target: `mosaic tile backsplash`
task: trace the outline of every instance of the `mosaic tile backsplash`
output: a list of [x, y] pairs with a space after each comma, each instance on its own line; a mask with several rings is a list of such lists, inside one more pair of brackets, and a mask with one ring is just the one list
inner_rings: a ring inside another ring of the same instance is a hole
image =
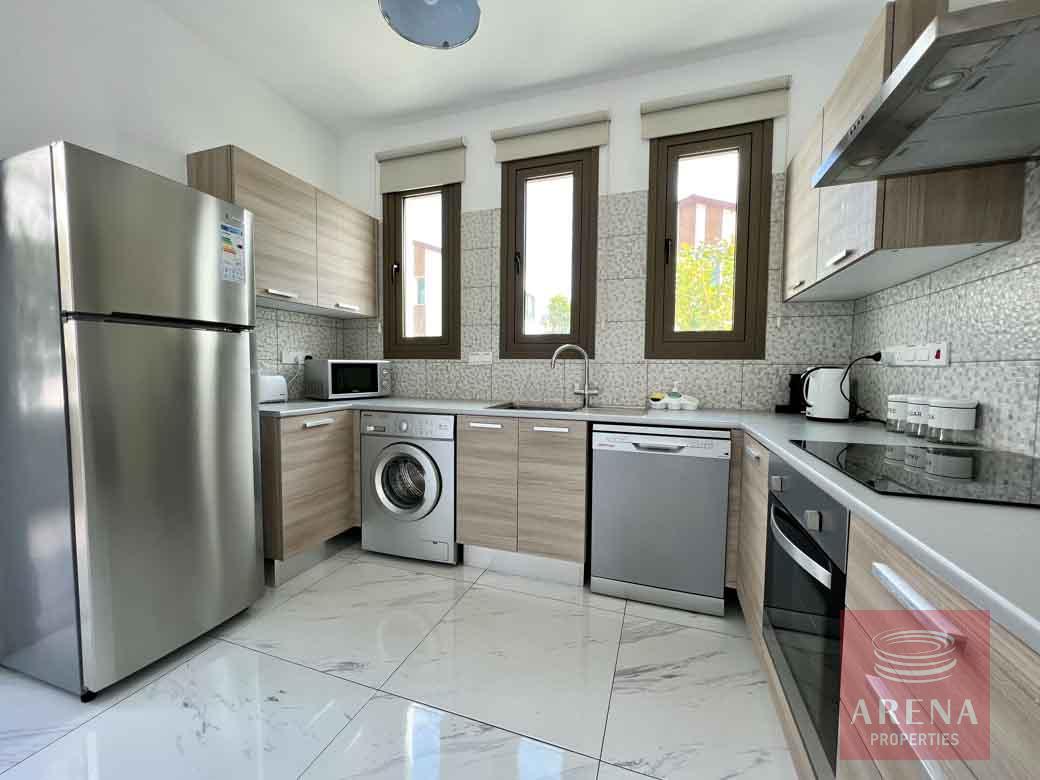
[[1023, 238], [1018, 242], [874, 294], [855, 303], [852, 352], [858, 356], [887, 346], [933, 341], [948, 341], [952, 365], [944, 368], [885, 367], [874, 364], [855, 369], [860, 403], [876, 413], [884, 413], [887, 394], [901, 392], [974, 398], [981, 403], [978, 425], [983, 445], [1040, 456], [1040, 166], [1032, 164], [1027, 171]]
[[[643, 191], [601, 196], [599, 203], [596, 357], [591, 364], [591, 382], [602, 391], [595, 401], [597, 405], [643, 406], [649, 391], [668, 389], [677, 382], [681, 390], [698, 398], [704, 408], [770, 409], [786, 399], [787, 375], [816, 363], [847, 361], [852, 341], [853, 303], [787, 304], [780, 303], [780, 271], [783, 247], [784, 176], [773, 178], [767, 354], [763, 361], [651, 361], [644, 358], [647, 194]], [[572, 389], [582, 379], [583, 363], [568, 359], [554, 371], [547, 360], [499, 360], [499, 273], [500, 212], [496, 209], [462, 214], [462, 361], [395, 361], [395, 394], [400, 396], [478, 400], [576, 400]], [[343, 324], [344, 349], [346, 357], [381, 357], [380, 322], [349, 321]], [[492, 364], [470, 365], [466, 358], [473, 352], [492, 352]]]

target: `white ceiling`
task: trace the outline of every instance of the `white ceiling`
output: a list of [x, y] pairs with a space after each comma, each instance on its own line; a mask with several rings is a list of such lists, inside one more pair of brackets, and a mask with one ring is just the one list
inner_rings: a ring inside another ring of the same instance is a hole
[[154, 0], [216, 49], [259, 77], [304, 112], [334, 129], [346, 130], [356, 126], [492, 102], [541, 89], [648, 70], [733, 47], [746, 48], [776, 40], [836, 29], [864, 21], [881, 6], [881, 0], [481, 0], [482, 22], [475, 38], [459, 49], [447, 51], [426, 50], [400, 39], [385, 23], [374, 0]]

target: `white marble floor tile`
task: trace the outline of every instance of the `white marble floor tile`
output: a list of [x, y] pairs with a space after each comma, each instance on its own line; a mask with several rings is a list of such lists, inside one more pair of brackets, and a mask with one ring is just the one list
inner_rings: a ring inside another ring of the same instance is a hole
[[467, 583], [358, 562], [352, 563], [276, 608], [239, 625], [226, 637], [230, 641], [340, 677], [375, 687], [380, 686], [422, 640], [471, 585]]
[[637, 617], [668, 622], [734, 636], [749, 638], [749, 632], [742, 613], [736, 604], [728, 604], [725, 616], [721, 617], [658, 606], [630, 600], [625, 614]]
[[[211, 631], [211, 636], [226, 637], [235, 631], [238, 627], [264, 613], [279, 606], [323, 579], [343, 568], [355, 560], [360, 551], [359, 545], [354, 545], [342, 552], [319, 563], [276, 588], [266, 587], [262, 597], [245, 610]], [[358, 550], [352, 554], [346, 555], [354, 547]]]
[[592, 607], [617, 612], [624, 612], [626, 603], [623, 599], [593, 593], [585, 586], [579, 586], [509, 574], [487, 570], [478, 581], [480, 585], [518, 592], [562, 601], [579, 606]]
[[480, 567], [470, 566], [462, 564], [454, 565], [405, 558], [366, 551], [362, 551], [356, 559], [360, 562], [367, 562], [414, 572], [421, 573], [469, 582], [476, 581], [485, 570]]
[[627, 616], [620, 648], [602, 759], [616, 765], [666, 780], [677, 778], [794, 778], [794, 770], [769, 694], [767, 681], [749, 640]]
[[382, 693], [373, 698], [303, 775], [303, 780], [344, 780], [351, 778], [370, 780], [533, 780], [596, 780], [597, 761], [475, 721]]
[[600, 764], [597, 780], [645, 780], [649, 776], [630, 771], [604, 762]]
[[558, 601], [486, 587], [475, 585], [389, 680], [383, 689], [412, 699], [588, 755], [599, 755], [622, 621], [622, 614], [571, 605]]
[[4, 780], [116, 780], [204, 778], [296, 778], [372, 696], [371, 690], [219, 641], [205, 652], [95, 718], [11, 770]]
[[195, 641], [103, 691], [91, 702], [83, 704], [77, 696], [10, 670], [0, 669], [0, 774], [69, 732], [205, 650], [215, 643], [213, 639], [203, 638]]

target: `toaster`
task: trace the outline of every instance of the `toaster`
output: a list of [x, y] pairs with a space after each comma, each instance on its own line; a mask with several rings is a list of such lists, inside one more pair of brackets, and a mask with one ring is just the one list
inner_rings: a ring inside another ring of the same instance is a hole
[[275, 403], [288, 401], [288, 397], [287, 382], [285, 377], [278, 375], [259, 375], [259, 389], [258, 394], [260, 403]]

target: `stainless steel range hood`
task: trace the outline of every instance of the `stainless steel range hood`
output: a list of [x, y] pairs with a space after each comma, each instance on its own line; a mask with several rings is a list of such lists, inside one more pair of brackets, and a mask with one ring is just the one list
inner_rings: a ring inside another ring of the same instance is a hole
[[928, 26], [883, 84], [882, 89], [826, 158], [814, 177], [814, 187], [824, 187], [878, 179], [891, 176], [1040, 155], [1040, 0], [1005, 0], [938, 15]]

